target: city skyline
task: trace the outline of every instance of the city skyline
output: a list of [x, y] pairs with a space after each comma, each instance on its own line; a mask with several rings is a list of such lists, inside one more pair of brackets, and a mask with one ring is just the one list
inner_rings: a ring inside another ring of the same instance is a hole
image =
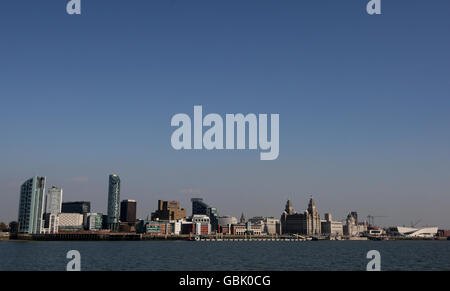
[[[321, 219], [325, 219], [325, 215], [332, 215], [338, 221], [344, 222], [350, 213], [358, 213], [362, 214], [360, 217], [360, 222], [364, 221], [370, 224], [372, 218], [372, 223], [375, 223], [374, 219], [377, 218], [377, 223], [373, 224], [375, 225], [383, 227], [387, 227], [397, 225], [409, 226], [408, 222], [400, 224], [398, 223], [384, 224], [379, 222], [379, 219], [384, 220], [390, 217], [381, 215], [373, 216], [372, 212], [366, 215], [357, 209], [350, 209], [339, 211], [334, 209], [322, 210], [318, 207], [319, 213], [322, 213]], [[289, 213], [301, 213], [304, 211], [311, 213], [318, 210], [311, 210], [316, 209], [315, 202], [311, 206], [313, 195], [307, 194], [310, 199], [309, 204], [305, 204], [305, 208], [299, 207], [293, 207], [292, 201], [298, 201], [298, 199], [294, 200], [290, 197], [295, 197], [297, 196], [305, 198], [307, 196], [295, 195], [289, 196], [287, 199], [287, 203], [284, 210]], [[94, 211], [89, 210], [88, 212], [99, 213], [104, 213], [108, 218], [108, 211], [110, 203], [110, 194], [111, 190], [109, 188], [111, 184], [111, 179], [113, 179], [116, 184], [118, 181], [119, 187], [119, 194], [120, 196], [120, 187], [121, 181], [119, 176], [115, 174], [109, 174], [108, 190], [106, 196], [106, 206], [104, 211], [93, 207]], [[189, 198], [189, 203], [185, 205], [191, 205], [194, 201], [201, 201], [200, 203], [206, 207], [213, 207], [218, 215], [218, 217], [224, 217], [228, 216], [236, 218], [240, 216], [235, 213], [226, 213], [221, 211], [220, 206], [210, 206], [204, 202], [203, 203], [204, 198], [194, 197], [196, 193], [189, 192], [184, 194], [194, 195]], [[51, 185], [53, 186], [43, 189], [42, 194], [45, 198], [42, 202], [42, 206], [45, 212], [47, 213], [50, 194], [53, 191], [58, 190], [61, 199], [64, 188], [59, 186]], [[147, 209], [141, 205], [138, 209], [144, 208], [143, 210], [136, 212], [136, 206], [134, 206], [134, 213], [136, 213], [136, 218], [141, 220], [153, 214], [153, 210], [159, 208], [159, 207]], [[251, 209], [248, 211], [244, 209], [241, 213], [241, 217], [244, 215], [249, 218], [260, 217], [270, 217], [279, 218], [281, 215], [270, 215], [266, 213], [258, 213], [254, 215], [248, 215], [248, 213], [254, 213]], [[139, 204], [139, 201], [128, 198], [122, 201], [119, 195], [117, 205], [115, 211], [117, 210], [120, 217], [122, 209], [120, 205], [124, 202], [131, 202], [135, 204]], [[413, 226], [419, 226], [418, 222], [423, 222], [423, 227], [431, 225], [421, 218], [419, 219], [416, 217], [410, 220], [410, 224], [416, 224]], [[73, 199], [69, 200], [65, 199], [60, 201], [64, 204], [80, 200]], [[161, 199], [178, 200], [168, 197], [159, 197], [157, 205], [160, 203]], [[32, 180], [41, 177], [35, 176], [27, 180], [23, 185]], [[184, 206], [182, 202], [181, 205], [184, 209], [191, 210], [192, 214], [194, 212], [191, 208]], [[437, 223], [438, 226], [445, 228], [447, 225]], [[83, 199], [89, 203], [89, 209], [92, 201]], [[6, 222], [17, 221], [17, 219], [11, 219]], [[108, 222], [109, 227], [115, 228]], [[342, 217], [340, 213], [346, 213]], [[43, 179], [48, 180], [44, 175]], [[118, 219], [114, 223], [118, 224]], [[48, 213], [52, 215], [57, 213]], [[288, 211], [288, 203], [290, 211]], [[207, 214], [206, 212], [201, 214]]]
[[[80, 16], [66, 15], [64, 0], [32, 1], [17, 0], [4, 2], [0, 11], [1, 52], [0, 57], [0, 137], [0, 221], [17, 220], [19, 186], [30, 176], [46, 175], [48, 184], [63, 188], [65, 201], [91, 200], [93, 209], [106, 213], [107, 174], [116, 173], [122, 178], [121, 199], [137, 199], [139, 218], [154, 210], [159, 199], [177, 200], [190, 211], [190, 197], [201, 197], [218, 209], [220, 215], [246, 216], [267, 215], [278, 217], [289, 197], [299, 211], [307, 208], [306, 200], [312, 193], [322, 213], [331, 212], [336, 219], [343, 219], [349, 211], [358, 211], [361, 215], [388, 216], [375, 222], [384, 225], [407, 225], [420, 219], [426, 224], [450, 228], [450, 97], [450, 78], [449, 1], [437, 1], [431, 5], [424, 1], [383, 1], [383, 15], [371, 16], [365, 12], [366, 0], [324, 1], [269, 0], [253, 1], [232, 0], [226, 1], [191, 0], [187, 1], [139, 1], [125, 6], [123, 0], [110, 0], [106, 6], [100, 1], [89, 1], [88, 10]], [[260, 161], [257, 151], [175, 151], [171, 145], [171, 117], [180, 112], [190, 112], [195, 105], [202, 105], [206, 114], [249, 113], [279, 113], [279, 158], [273, 161]]]

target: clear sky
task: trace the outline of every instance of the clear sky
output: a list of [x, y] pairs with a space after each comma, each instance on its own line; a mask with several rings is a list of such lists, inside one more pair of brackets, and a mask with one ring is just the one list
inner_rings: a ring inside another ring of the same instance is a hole
[[[137, 199], [138, 215], [142, 218], [157, 208], [157, 200], [180, 200], [190, 213], [190, 197], [203, 197], [206, 202], [218, 208], [220, 215], [279, 216], [290, 197], [297, 212], [305, 209], [311, 192], [314, 196], [320, 213], [331, 212], [336, 219], [343, 219], [349, 211], [358, 211], [363, 218], [368, 215], [385, 216], [374, 221], [382, 225], [409, 224], [421, 219], [420, 225], [450, 226], [450, 2], [445, 0], [382, 0], [382, 16], [369, 16], [365, 11], [366, 0], [227, 0], [105, 1], [83, 0], [82, 16], [70, 16], [65, 13], [66, 0], [10, 1], [0, 3], [0, 222], [17, 219], [20, 184], [33, 175], [46, 176], [48, 184], [63, 187], [65, 201], [89, 200], [94, 211], [106, 212], [108, 175], [116, 172], [122, 179], [121, 199]], [[191, 113], [199, 103], [207, 113], [280, 113], [280, 155], [277, 161], [260, 161], [257, 151], [174, 151], [170, 145], [170, 118], [177, 113]]]

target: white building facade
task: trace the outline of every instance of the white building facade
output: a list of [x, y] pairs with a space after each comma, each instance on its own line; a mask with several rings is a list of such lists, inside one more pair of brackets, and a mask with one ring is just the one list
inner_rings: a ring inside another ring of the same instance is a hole
[[84, 225], [84, 223], [83, 214], [73, 213], [59, 213], [58, 216], [59, 223], [58, 230], [82, 230]]

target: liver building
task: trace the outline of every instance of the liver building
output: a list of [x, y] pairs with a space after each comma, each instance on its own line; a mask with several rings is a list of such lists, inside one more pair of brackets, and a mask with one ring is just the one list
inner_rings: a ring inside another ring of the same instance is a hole
[[282, 233], [287, 234], [317, 235], [321, 235], [321, 220], [314, 201], [311, 196], [308, 206], [307, 210], [302, 213], [298, 213], [294, 211], [292, 203], [290, 200], [287, 201], [285, 210], [282, 214], [281, 217]]

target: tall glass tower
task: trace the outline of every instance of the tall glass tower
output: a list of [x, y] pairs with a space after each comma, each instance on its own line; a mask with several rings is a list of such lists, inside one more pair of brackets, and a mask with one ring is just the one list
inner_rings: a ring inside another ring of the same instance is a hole
[[44, 228], [50, 233], [58, 233], [59, 221], [58, 214], [62, 212], [61, 210], [62, 206], [62, 196], [63, 192], [62, 188], [57, 187], [53, 186], [47, 190], [46, 207], [45, 219], [45, 223]]
[[46, 178], [36, 176], [29, 179], [22, 184], [20, 190], [20, 198], [18, 216], [18, 229], [19, 233], [38, 234], [43, 232], [44, 223], [43, 222]]
[[111, 174], [109, 177], [108, 203], [108, 225], [109, 229], [114, 231], [118, 231], [119, 226], [120, 208], [120, 177], [114, 174]]

